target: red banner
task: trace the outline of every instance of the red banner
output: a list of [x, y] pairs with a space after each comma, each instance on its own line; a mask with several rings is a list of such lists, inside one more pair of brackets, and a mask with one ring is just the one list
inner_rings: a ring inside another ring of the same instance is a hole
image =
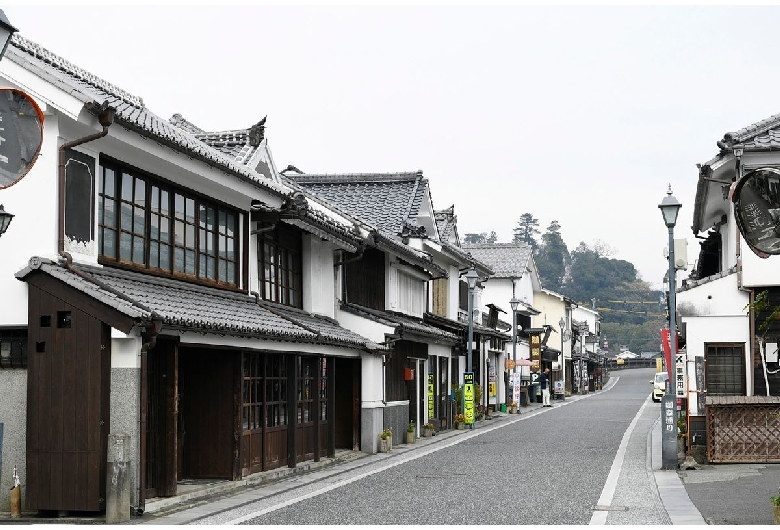
[[[667, 372], [669, 377], [670, 385], [674, 380], [674, 375], [673, 362], [670, 345], [670, 329], [666, 328], [661, 329], [661, 336], [663, 349]], [[679, 345], [677, 340], [675, 340], [675, 357], [679, 349]]]

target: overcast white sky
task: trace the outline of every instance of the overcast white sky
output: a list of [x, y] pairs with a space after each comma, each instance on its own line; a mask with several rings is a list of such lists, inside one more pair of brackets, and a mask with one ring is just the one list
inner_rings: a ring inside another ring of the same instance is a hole
[[55, 6], [5, 5], [4, 13], [21, 34], [81, 67], [142, 98], [149, 109], [167, 119], [177, 112], [207, 131], [246, 128], [268, 115], [266, 135], [279, 170], [290, 164], [310, 173], [423, 171], [430, 182], [436, 210], [454, 205], [460, 234], [496, 231], [501, 242], [508, 242], [521, 214], [528, 211], [539, 219], [541, 232], [555, 219], [569, 248], [601, 241], [614, 250], [614, 257], [632, 262], [651, 285], [660, 283], [668, 267], [662, 253], [669, 237], [657, 207], [670, 184], [682, 206], [675, 236], [689, 238], [688, 261], [695, 261], [699, 247], [690, 230], [697, 177], [696, 165], [712, 158], [723, 135], [780, 112], [777, 30], [780, 26], [779, 6], [742, 7], [524, 6], [339, 6]]

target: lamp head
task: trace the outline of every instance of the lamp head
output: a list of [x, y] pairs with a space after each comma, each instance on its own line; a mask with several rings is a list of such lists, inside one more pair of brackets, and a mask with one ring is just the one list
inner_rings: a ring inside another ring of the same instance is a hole
[[666, 227], [672, 228], [675, 226], [679, 210], [682, 206], [672, 194], [671, 184], [668, 187], [667, 195], [658, 206], [662, 213]]
[[517, 310], [518, 307], [520, 302], [517, 298], [513, 296], [513, 297], [510, 301], [510, 306], [513, 312]]
[[6, 231], [10, 223], [14, 216], [14, 215], [10, 213], [5, 211], [2, 204], [0, 204], [0, 236], [2, 236]]
[[476, 286], [479, 277], [478, 276], [474, 268], [472, 267], [465, 276], [468, 286], [469, 290], [474, 290]]

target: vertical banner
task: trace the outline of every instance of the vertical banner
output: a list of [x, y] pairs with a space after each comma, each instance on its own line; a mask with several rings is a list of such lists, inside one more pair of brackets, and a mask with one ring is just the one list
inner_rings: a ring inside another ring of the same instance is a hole
[[695, 376], [697, 393], [695, 394], [697, 401], [696, 408], [697, 406], [697, 415], [701, 416], [705, 416], [705, 401], [703, 391], [705, 387], [704, 368], [704, 358], [700, 356], [695, 356]]
[[474, 400], [475, 396], [474, 381], [474, 372], [465, 372], [464, 377], [463, 396], [464, 402], [463, 407], [465, 419], [465, 423], [468, 425], [473, 425], [475, 417], [475, 405]]
[[496, 405], [497, 401], [497, 386], [496, 377], [497, 379], [495, 363], [491, 363], [489, 366], [488, 375], [488, 403], [491, 404]]
[[534, 372], [540, 372], [541, 354], [541, 334], [538, 332], [529, 332], [530, 354], [530, 358], [532, 362], [531, 371]]
[[434, 388], [434, 374], [429, 373], [428, 376], [428, 419], [433, 421], [434, 417], [434, 407], [435, 403]]
[[675, 346], [674, 357], [672, 354], [670, 343], [670, 329], [665, 328], [661, 330], [661, 335], [665, 364], [666, 362], [667, 373], [669, 377], [670, 385], [675, 379], [673, 360], [675, 360], [678, 348], [677, 340], [675, 340]]
[[677, 398], [687, 398], [686, 365], [685, 358], [686, 360], [686, 355], [678, 352], [675, 358], [675, 392]]

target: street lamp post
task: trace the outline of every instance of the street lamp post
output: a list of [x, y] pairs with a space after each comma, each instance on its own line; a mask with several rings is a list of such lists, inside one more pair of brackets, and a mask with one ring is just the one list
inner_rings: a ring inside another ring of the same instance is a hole
[[[468, 319], [467, 370], [471, 383], [473, 383], [472, 360], [473, 326], [473, 321], [474, 291], [476, 287], [478, 276], [473, 267], [472, 267], [465, 276], [468, 286]], [[464, 377], [464, 398], [466, 393], [466, 380]], [[473, 422], [470, 424], [472, 429], [476, 426]], [[471, 406], [473, 407], [474, 403], [472, 396]]]
[[473, 319], [474, 291], [476, 287], [478, 276], [474, 268], [472, 267], [465, 276], [467, 281], [469, 294], [468, 299], [468, 338], [467, 353], [468, 351], [467, 360], [467, 372], [472, 372], [472, 353], [473, 331]]
[[565, 365], [564, 342], [568, 340], [568, 336], [567, 332], [565, 328], [566, 322], [562, 316], [559, 322], [559, 326], [561, 333], [561, 360], [560, 364], [561, 370], [561, 376], [563, 388], [563, 394], [560, 399], [565, 399]]
[[491, 419], [489, 412], [489, 393], [490, 385], [489, 387], [490, 367], [490, 362], [489, 353], [486, 353], [486, 359], [485, 382], [484, 392], [485, 396], [485, 408], [484, 415], [485, 419]]
[[512, 388], [512, 401], [515, 401], [515, 395], [518, 394], [518, 402], [519, 400], [519, 390], [514, 387], [519, 386], [516, 381], [517, 377], [517, 340], [516, 329], [517, 325], [516, 320], [516, 312], [520, 302], [514, 295], [513, 296], [509, 303], [512, 311], [512, 357], [514, 365], [513, 367]]
[[[669, 243], [668, 260], [669, 271], [668, 275], [669, 299], [669, 321], [670, 365], [675, 362], [677, 352], [676, 309], [676, 288], [674, 250], [674, 229], [681, 204], [672, 194], [671, 184], [668, 187], [667, 195], [658, 206], [662, 213], [664, 221], [668, 229], [668, 239]], [[666, 367], [669, 377], [666, 388], [666, 394], [662, 400], [661, 420], [664, 427], [664, 436], [662, 440], [662, 464], [665, 469], [677, 469], [677, 450], [676, 446], [677, 430], [676, 394], [672, 391], [673, 371], [671, 366]]]

